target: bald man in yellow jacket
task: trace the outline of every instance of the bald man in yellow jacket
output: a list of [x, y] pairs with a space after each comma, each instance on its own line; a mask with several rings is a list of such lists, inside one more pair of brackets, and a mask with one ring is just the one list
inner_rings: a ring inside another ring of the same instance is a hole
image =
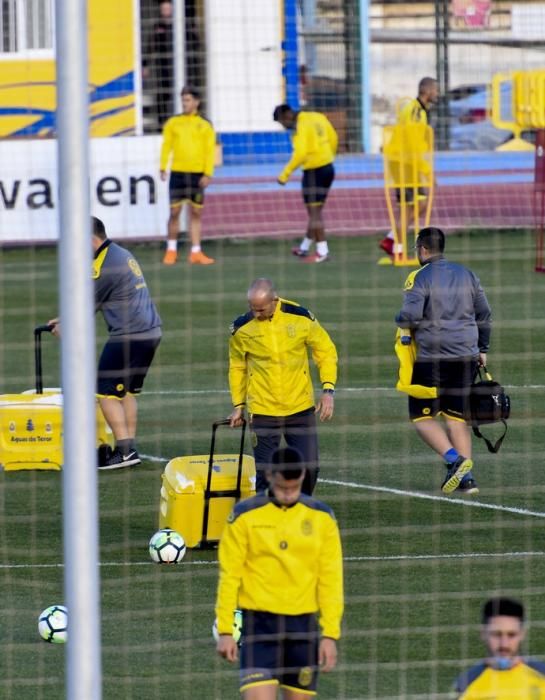
[[[247, 410], [251, 427], [256, 468], [256, 491], [266, 488], [264, 469], [270, 461], [270, 455], [280, 444], [282, 438], [302, 454], [307, 472], [302, 492], [311, 496], [318, 476], [318, 445], [316, 415], [324, 422], [333, 417], [335, 385], [337, 377], [337, 352], [334, 344], [327, 332], [309, 310], [295, 303], [279, 297], [271, 280], [261, 277], [251, 284], [247, 296], [250, 310], [236, 319], [232, 325], [229, 346], [229, 380], [233, 409], [229, 417], [231, 427], [239, 427]], [[309, 350], [318, 369], [322, 391], [316, 403], [309, 363]]]

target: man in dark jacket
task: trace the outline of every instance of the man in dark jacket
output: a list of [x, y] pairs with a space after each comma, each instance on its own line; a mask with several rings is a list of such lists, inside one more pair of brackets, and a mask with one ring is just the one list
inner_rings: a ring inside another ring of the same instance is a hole
[[[115, 437], [115, 449], [98, 466], [102, 471], [139, 465], [141, 461], [136, 449], [137, 409], [137, 396], [140, 392], [162, 336], [161, 320], [151, 297], [140, 266], [129, 251], [108, 239], [103, 221], [91, 216], [92, 244], [94, 252], [93, 271], [95, 310], [101, 312], [107, 326], [109, 336], [100, 356], [97, 373], [97, 395], [103, 414]], [[59, 318], [48, 321], [54, 335], [60, 336]]]
[[[437, 388], [439, 397], [431, 399], [409, 397], [409, 414], [421, 439], [445, 459], [447, 473], [441, 488], [446, 495], [456, 490], [468, 494], [478, 493], [478, 488], [471, 472], [473, 465], [470, 429], [468, 424], [470, 388], [478, 366], [485, 366], [491, 330], [491, 310], [479, 280], [473, 272], [461, 265], [446, 260], [443, 254], [445, 243], [444, 233], [438, 228], [429, 227], [421, 230], [416, 241], [417, 256], [422, 267], [410, 273], [405, 283], [403, 305], [395, 320], [401, 329], [410, 329], [417, 346], [417, 357], [413, 368], [412, 383]], [[440, 415], [446, 420], [444, 425], [437, 419]]]

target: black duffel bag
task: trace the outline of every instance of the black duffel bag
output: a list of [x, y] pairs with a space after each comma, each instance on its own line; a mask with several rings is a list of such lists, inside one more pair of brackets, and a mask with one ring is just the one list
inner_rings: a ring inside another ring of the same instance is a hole
[[[507, 425], [506, 421], [509, 417], [511, 405], [510, 398], [505, 392], [504, 388], [497, 382], [493, 380], [485, 365], [482, 369], [485, 378], [483, 379], [480, 366], [477, 370], [471, 389], [470, 400], [471, 423], [474, 435], [484, 440], [489, 451], [493, 453], [498, 453], [507, 431]], [[504, 426], [504, 431], [502, 435], [494, 444], [480, 432], [479, 425], [502, 422]]]

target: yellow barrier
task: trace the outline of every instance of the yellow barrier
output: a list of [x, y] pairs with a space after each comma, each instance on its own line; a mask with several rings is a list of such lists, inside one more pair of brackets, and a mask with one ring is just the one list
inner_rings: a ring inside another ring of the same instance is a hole
[[[391, 126], [386, 126], [383, 131], [384, 182], [386, 202], [392, 230], [395, 236], [394, 255], [394, 264], [399, 266], [418, 265], [418, 260], [414, 252], [414, 243], [409, 247], [408, 236], [409, 225], [412, 221], [415, 238], [421, 227], [422, 212], [424, 217], [423, 226], [429, 226], [434, 190], [433, 145], [433, 131], [430, 126], [422, 123], [408, 123]], [[397, 199], [399, 206], [399, 220], [395, 214], [392, 202], [393, 196]]]
[[[545, 69], [523, 71], [516, 71], [506, 74], [496, 74], [492, 81], [492, 102], [491, 117], [492, 123], [498, 128], [513, 131], [514, 138], [501, 146], [496, 150], [534, 150], [534, 146], [521, 138], [521, 132], [525, 129], [534, 129], [545, 128]], [[507, 119], [502, 113], [501, 97], [502, 85], [510, 83], [512, 92], [511, 105], [511, 113]]]

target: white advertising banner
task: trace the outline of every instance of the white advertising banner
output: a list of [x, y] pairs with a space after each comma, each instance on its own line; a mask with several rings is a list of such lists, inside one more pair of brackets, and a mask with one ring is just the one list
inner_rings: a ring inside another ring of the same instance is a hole
[[[162, 136], [90, 139], [91, 172], [89, 176], [91, 213], [104, 221], [109, 235], [113, 238], [147, 238], [164, 237], [168, 215], [168, 183], [159, 179], [159, 155]], [[59, 239], [58, 209], [59, 199], [57, 168], [57, 144], [55, 140], [1, 140], [0, 145], [0, 244], [52, 242]]]

